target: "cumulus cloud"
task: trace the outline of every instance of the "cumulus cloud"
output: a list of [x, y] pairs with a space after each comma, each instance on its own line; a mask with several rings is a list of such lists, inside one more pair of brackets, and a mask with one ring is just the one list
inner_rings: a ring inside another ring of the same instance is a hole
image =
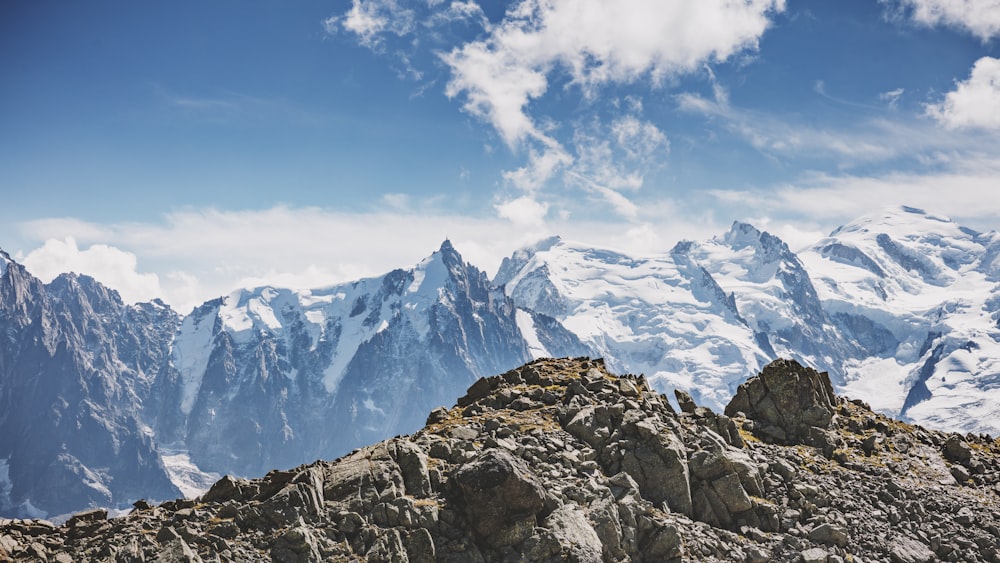
[[574, 83], [592, 95], [595, 88], [610, 82], [631, 82], [648, 73], [657, 83], [672, 75], [697, 69], [707, 60], [723, 61], [738, 51], [756, 48], [758, 39], [769, 25], [768, 14], [784, 9], [784, 0], [752, 0], [740, 2], [721, 0], [623, 0], [613, 3], [594, 0], [523, 0], [508, 11], [507, 16], [486, 38], [457, 47], [442, 57], [454, 73], [447, 92], [451, 96], [465, 94], [467, 111], [490, 121], [509, 144], [538, 133], [532, 119], [523, 111], [528, 102], [544, 93], [548, 85], [548, 75], [557, 68], [568, 72]]
[[[601, 99], [603, 88], [613, 85], [642, 83], [644, 87], [658, 88], [674, 77], [755, 49], [772, 16], [784, 10], [785, 0], [546, 0], [520, 0], [511, 4], [497, 23], [488, 20], [477, 3], [470, 0], [414, 2], [410, 11], [402, 10], [396, 0], [354, 0], [348, 13], [328, 20], [328, 28], [343, 28], [355, 34], [363, 45], [376, 48], [382, 40], [413, 32], [412, 45], [418, 42], [415, 29], [436, 29], [444, 22], [464, 21], [482, 28], [475, 40], [460, 39], [435, 50], [449, 73], [444, 94], [461, 102], [462, 110], [485, 123], [523, 163], [502, 174], [506, 185], [535, 200], [539, 190], [553, 187], [559, 180], [615, 203], [612, 208], [630, 213], [631, 202], [622, 201], [621, 186], [642, 186], [644, 167], [635, 164], [654, 157], [663, 161], [668, 144], [664, 132], [637, 116], [609, 118], [616, 147], [599, 145], [582, 135], [578, 124], [560, 122], [557, 117], [545, 113], [542, 102], [554, 87], [562, 88], [566, 95], [576, 94], [592, 108], [591, 114], [605, 116], [605, 110], [621, 110], [620, 100]], [[635, 95], [624, 101], [631, 114], [641, 114], [642, 100]], [[603, 171], [625, 172], [614, 182]], [[608, 162], [623, 155], [628, 162]], [[431, 33], [435, 40], [447, 34]]]
[[1000, 33], [1000, 0], [899, 0], [892, 3], [916, 22], [928, 26], [942, 25], [966, 30], [985, 42]]
[[537, 201], [529, 196], [522, 196], [517, 198], [499, 203], [495, 206], [500, 217], [507, 219], [516, 224], [523, 225], [539, 225], [543, 223], [549, 207], [548, 204]]
[[[74, 238], [68, 237], [63, 239], [49, 239], [40, 247], [19, 258], [29, 271], [44, 282], [48, 282], [62, 273], [74, 272], [91, 276], [104, 284], [117, 290], [126, 304], [150, 300], [163, 295], [158, 276], [154, 273], [141, 273], [137, 271], [137, 258], [135, 254], [104, 244], [94, 244], [85, 249], [81, 249]], [[99, 233], [101, 229], [93, 227], [84, 230], [90, 234]]]
[[[568, 73], [571, 86], [578, 86], [586, 97], [593, 98], [601, 86], [611, 83], [631, 83], [646, 75], [657, 85], [666, 78], [697, 69], [707, 61], [722, 61], [740, 51], [756, 48], [758, 39], [769, 25], [769, 14], [784, 9], [784, 0], [751, 0], [743, 2], [720, 0], [673, 1], [651, 0], [623, 0], [613, 3], [591, 0], [524, 0], [510, 9], [505, 17], [485, 38], [456, 47], [441, 57], [453, 73], [446, 90], [447, 96], [464, 98], [464, 110], [489, 123], [512, 150], [526, 143], [533, 144], [524, 173], [510, 176], [516, 185], [533, 188], [538, 182], [548, 180], [557, 168], [550, 165], [568, 166], [567, 150], [538, 124], [540, 120], [531, 114], [529, 105], [548, 91], [553, 74]], [[524, 178], [532, 181], [524, 184], [517, 183]]]
[[954, 129], [975, 128], [993, 130], [1000, 130], [1000, 59], [985, 56], [976, 61], [967, 80], [958, 82], [954, 91], [948, 93], [940, 103], [927, 105], [926, 113], [948, 128]]

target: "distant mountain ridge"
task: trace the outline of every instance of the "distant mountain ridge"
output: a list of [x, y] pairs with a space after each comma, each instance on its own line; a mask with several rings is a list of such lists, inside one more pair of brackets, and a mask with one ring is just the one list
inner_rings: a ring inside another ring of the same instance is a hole
[[[976, 232], [914, 208], [895, 208], [853, 221], [799, 254], [777, 237], [737, 221], [727, 233], [706, 242], [683, 241], [661, 256], [634, 257], [553, 237], [517, 251], [504, 261], [493, 280], [463, 259], [448, 240], [418, 266], [311, 292], [269, 287], [238, 291], [205, 303], [184, 318], [162, 303], [124, 305], [118, 295], [87, 276], [65, 275], [43, 285], [4, 253], [0, 257], [0, 404], [0, 439], [0, 516], [53, 516], [88, 506], [119, 506], [141, 497], [168, 498], [205, 488], [215, 474], [257, 475], [321, 458], [330, 459], [362, 445], [419, 428], [427, 411], [450, 402], [473, 381], [541, 357], [600, 355], [615, 372], [644, 373], [656, 390], [685, 389], [700, 403], [720, 411], [742, 382], [776, 357], [790, 357], [829, 373], [838, 392], [867, 401], [878, 410], [935, 428], [1000, 434], [1000, 236]], [[59, 475], [60, 495], [44, 491], [42, 475]]]

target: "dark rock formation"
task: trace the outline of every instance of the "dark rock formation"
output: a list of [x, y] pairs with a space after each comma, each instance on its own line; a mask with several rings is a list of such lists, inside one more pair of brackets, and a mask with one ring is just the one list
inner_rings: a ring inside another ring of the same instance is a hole
[[[1000, 561], [1000, 444], [985, 436], [949, 436], [887, 419], [861, 404], [832, 396], [825, 376], [788, 361], [777, 361], [743, 388], [724, 416], [684, 399], [684, 413], [675, 413], [661, 394], [650, 391], [643, 377], [609, 375], [599, 359], [540, 360], [474, 384], [453, 409], [435, 409], [422, 431], [362, 448], [332, 462], [317, 462], [252, 480], [224, 477], [199, 499], [172, 501], [155, 506], [140, 501], [128, 516], [109, 519], [101, 510], [78, 514], [61, 527], [37, 520], [0, 521], [0, 559], [63, 561], [394, 561], [401, 562], [574, 561], [578, 562], [765, 561], [843, 562], [848, 561]], [[831, 452], [809, 445], [819, 431], [837, 446]]]
[[758, 434], [780, 444], [794, 444], [809, 443], [818, 432], [829, 428], [834, 419], [836, 400], [828, 375], [803, 366], [792, 360], [779, 359], [766, 366], [762, 372], [739, 386], [736, 394], [725, 410], [727, 417], [741, 413], [758, 422]]

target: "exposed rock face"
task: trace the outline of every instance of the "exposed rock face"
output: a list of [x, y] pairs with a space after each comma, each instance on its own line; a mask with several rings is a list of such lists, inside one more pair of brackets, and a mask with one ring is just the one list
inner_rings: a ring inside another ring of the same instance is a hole
[[736, 394], [725, 410], [726, 416], [733, 416], [740, 412], [759, 423], [759, 434], [781, 444], [807, 443], [820, 431], [828, 429], [833, 421], [836, 407], [836, 399], [828, 376], [813, 369], [802, 366], [793, 360], [779, 359], [766, 366], [758, 376], [749, 379], [739, 386]]
[[0, 515], [66, 514], [86, 506], [113, 506], [146, 495], [168, 498], [181, 494], [169, 479], [153, 441], [141, 422], [140, 405], [169, 352], [171, 336], [179, 317], [161, 302], [125, 306], [119, 295], [86, 275], [64, 274], [45, 285], [0, 250], [0, 434]]
[[[643, 376], [610, 376], [599, 359], [540, 360], [501, 375], [478, 380], [452, 409], [434, 409], [422, 431], [359, 449], [335, 461], [313, 463], [253, 480], [223, 478], [199, 499], [171, 501], [155, 507], [141, 501], [126, 517], [110, 519], [101, 510], [78, 514], [60, 528], [43, 521], [0, 521], [0, 560], [235, 561], [315, 561], [478, 562], [497, 561], [654, 562], [687, 561], [1000, 561], [1000, 444], [984, 436], [949, 436], [896, 422], [830, 394], [824, 376], [784, 360], [741, 389], [745, 402], [721, 415], [685, 401], [685, 412], [675, 414], [663, 395], [650, 391]], [[753, 434], [778, 442], [762, 430], [770, 425], [785, 432], [786, 441], [809, 440], [818, 430], [840, 445], [830, 454], [807, 444], [766, 443]]]

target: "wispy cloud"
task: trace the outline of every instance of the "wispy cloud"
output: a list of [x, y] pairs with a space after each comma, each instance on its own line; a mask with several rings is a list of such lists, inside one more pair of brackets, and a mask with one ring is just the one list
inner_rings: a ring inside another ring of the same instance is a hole
[[881, 93], [878, 98], [887, 104], [889, 108], [896, 109], [900, 100], [905, 92], [905, 88], [898, 88], [893, 90]]
[[273, 123], [278, 122], [317, 126], [330, 123], [330, 116], [303, 107], [287, 100], [272, 98], [264, 98], [229, 92], [209, 96], [182, 94], [174, 92], [159, 84], [152, 84], [153, 94], [160, 105], [160, 109], [169, 112], [172, 117], [180, 117], [197, 122], [214, 123]]
[[571, 219], [548, 213], [547, 204], [528, 198], [499, 204], [496, 216], [459, 216], [429, 207], [407, 210], [412, 201], [395, 201], [403, 210], [384, 209], [357, 213], [317, 208], [276, 207], [256, 210], [191, 209], [167, 214], [159, 221], [99, 225], [73, 219], [43, 219], [22, 223], [18, 227], [28, 246], [10, 250], [37, 275], [47, 280], [68, 269], [88, 274], [119, 290], [128, 302], [160, 297], [184, 313], [209, 298], [227, 294], [236, 288], [269, 285], [298, 288], [319, 287], [375, 275], [415, 264], [436, 249], [447, 236], [467, 260], [493, 275], [501, 260], [517, 248], [554, 234], [598, 246], [616, 248], [638, 254], [668, 251], [679, 238], [712, 236], [720, 227], [709, 215], [684, 209], [668, 201], [651, 202], [641, 211], [657, 218], [640, 224], [608, 217], [599, 220]]
[[323, 23], [327, 33], [335, 33], [341, 28], [353, 33], [357, 36], [360, 43], [369, 48], [377, 49], [382, 46], [384, 34], [390, 33], [399, 36], [407, 35], [414, 30], [416, 14], [413, 9], [403, 6], [395, 0], [352, 0], [351, 8], [344, 14], [327, 18]]
[[760, 215], [779, 215], [786, 218], [810, 219], [820, 224], [836, 225], [883, 206], [905, 204], [934, 210], [981, 230], [995, 230], [1000, 219], [1000, 190], [996, 190], [996, 178], [1000, 176], [1000, 158], [995, 157], [966, 158], [939, 172], [890, 172], [882, 174], [862, 175], [816, 173], [805, 175], [798, 181], [764, 190], [716, 190], [710, 193], [721, 202]]
[[[715, 120], [726, 130], [742, 139], [760, 152], [777, 159], [810, 160], [829, 160], [840, 169], [875, 164], [887, 164], [901, 160], [926, 164], [938, 163], [942, 160], [955, 160], [966, 154], [977, 157], [984, 152], [993, 152], [994, 140], [989, 132], [960, 132], [942, 131], [933, 121], [914, 116], [900, 116], [883, 108], [882, 113], [872, 112], [870, 116], [836, 126], [820, 127], [788, 115], [779, 115], [732, 106], [724, 88], [713, 82], [714, 96], [709, 98], [693, 93], [684, 93], [677, 96], [678, 107], [683, 111], [702, 115]], [[882, 94], [891, 106], [902, 94], [902, 90]], [[977, 109], [979, 117], [992, 111], [998, 106]]]

